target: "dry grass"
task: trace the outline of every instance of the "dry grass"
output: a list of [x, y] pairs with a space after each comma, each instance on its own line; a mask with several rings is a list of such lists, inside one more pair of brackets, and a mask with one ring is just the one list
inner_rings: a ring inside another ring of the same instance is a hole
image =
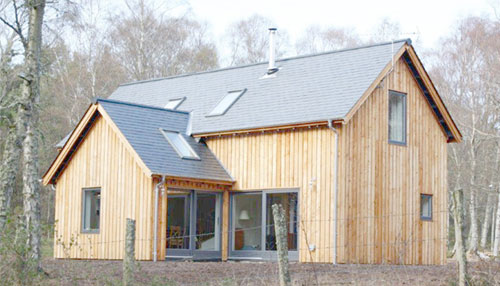
[[[291, 263], [290, 268], [292, 275], [293, 285], [421, 285], [454, 285], [456, 270], [455, 264], [451, 262], [444, 266], [405, 266], [383, 265], [351, 265], [307, 264]], [[137, 285], [222, 285], [226, 286], [239, 285], [278, 285], [277, 274], [278, 268], [276, 263], [266, 262], [179, 262], [139, 262], [136, 278]], [[58, 260], [50, 259], [44, 259], [44, 268], [49, 274], [48, 284], [55, 285], [118, 285], [121, 278], [121, 261]], [[475, 263], [471, 265], [475, 285], [498, 285], [494, 281], [498, 281], [498, 272], [500, 263]], [[484, 284], [478, 283], [482, 280], [488, 282]]]

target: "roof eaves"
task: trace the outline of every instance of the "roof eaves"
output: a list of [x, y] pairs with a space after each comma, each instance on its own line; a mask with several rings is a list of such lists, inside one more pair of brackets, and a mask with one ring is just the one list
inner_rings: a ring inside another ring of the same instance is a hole
[[160, 111], [176, 113], [189, 115], [188, 111], [177, 110], [167, 109], [155, 106], [146, 105], [123, 101], [111, 99], [95, 98], [95, 102], [99, 103], [100, 102], [104, 102], [108, 103], [125, 105], [134, 107], [143, 108], [154, 110], [158, 110]]

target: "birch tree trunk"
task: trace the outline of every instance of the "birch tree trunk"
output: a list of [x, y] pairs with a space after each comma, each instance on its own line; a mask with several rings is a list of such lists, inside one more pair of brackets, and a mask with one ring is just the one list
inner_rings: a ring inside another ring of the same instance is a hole
[[453, 214], [455, 229], [455, 239], [457, 243], [456, 254], [456, 258], [458, 263], [459, 273], [459, 286], [467, 286], [467, 262], [466, 258], [464, 241], [463, 224], [463, 193], [461, 189], [454, 191], [453, 194]]
[[469, 243], [468, 252], [472, 254], [476, 254], [478, 249], [479, 236], [479, 232], [477, 216], [477, 212], [476, 205], [477, 207], [476, 186], [476, 151], [474, 145], [474, 140], [472, 140], [471, 145], [471, 171], [472, 173], [470, 181], [470, 200], [469, 204], [470, 224], [470, 238]]
[[498, 253], [500, 245], [500, 193], [499, 191], [498, 197], [497, 208], [495, 228], [495, 238], [493, 244], [494, 244], [493, 249], [493, 254], [494, 256], [498, 256]]
[[38, 169], [38, 128], [39, 122], [38, 105], [40, 94], [40, 57], [42, 42], [42, 28], [45, 5], [45, 0], [31, 0], [27, 2], [29, 13], [29, 21], [28, 40], [25, 52], [25, 75], [23, 79], [20, 107], [18, 113], [18, 121], [25, 126], [26, 133], [23, 143], [23, 201], [25, 225], [27, 232], [28, 257], [34, 261], [40, 270], [40, 241], [41, 237], [40, 216], [40, 187]]
[[3, 160], [0, 166], [0, 241], [2, 236], [3, 230], [7, 220], [8, 215], [10, 211], [10, 204], [15, 185], [17, 171], [18, 165], [19, 167], [20, 151], [22, 146], [21, 141], [22, 141], [21, 136], [22, 132], [18, 132], [18, 128], [12, 123], [9, 127], [2, 156]]
[[484, 248], [485, 250], [488, 237], [488, 232], [490, 228], [491, 220], [492, 216], [491, 215], [493, 207], [494, 199], [494, 195], [492, 194], [488, 194], [488, 195], [485, 212], [481, 235], [480, 246], [483, 250]]

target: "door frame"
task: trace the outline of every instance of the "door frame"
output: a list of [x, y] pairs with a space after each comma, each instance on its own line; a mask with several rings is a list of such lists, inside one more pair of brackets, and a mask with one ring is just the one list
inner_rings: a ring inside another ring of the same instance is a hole
[[[168, 200], [169, 196], [177, 197], [178, 196], [185, 196], [189, 197], [189, 203], [190, 207], [189, 214], [190, 214], [189, 221], [189, 249], [184, 249], [166, 248], [166, 259], [183, 259], [206, 260], [217, 260], [222, 258], [222, 235], [221, 237], [222, 230], [222, 194], [218, 192], [194, 190], [182, 190], [190, 194], [167, 195], [167, 210], [168, 208]], [[196, 249], [196, 245], [197, 215], [198, 210], [197, 205], [198, 194], [206, 194], [215, 195], [216, 201], [215, 233], [216, 243], [218, 250], [200, 250]], [[168, 209], [167, 211], [167, 230], [168, 228]]]

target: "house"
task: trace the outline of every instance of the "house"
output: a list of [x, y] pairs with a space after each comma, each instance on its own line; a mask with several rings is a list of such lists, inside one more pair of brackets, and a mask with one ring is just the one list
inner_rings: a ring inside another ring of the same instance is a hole
[[287, 215], [289, 259], [303, 262], [356, 263], [445, 264], [447, 248], [447, 143], [461, 142], [461, 135], [408, 39], [274, 61], [272, 52], [269, 62], [183, 75], [123, 84], [107, 99], [98, 99], [92, 103], [74, 130], [63, 143], [59, 153], [43, 178], [43, 183], [56, 185], [56, 227], [54, 257], [59, 258], [90, 259], [121, 259], [123, 255], [126, 217], [136, 219], [136, 258], [140, 260], [161, 260], [173, 258], [211, 259], [276, 259], [276, 250], [271, 205], [281, 202]]

